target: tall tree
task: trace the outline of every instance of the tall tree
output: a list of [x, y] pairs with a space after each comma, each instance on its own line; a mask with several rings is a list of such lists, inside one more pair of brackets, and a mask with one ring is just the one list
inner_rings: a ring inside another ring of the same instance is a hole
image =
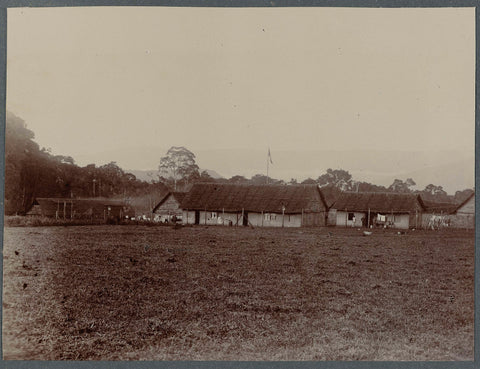
[[387, 188], [386, 188], [383, 186], [373, 184], [366, 182], [362, 182], [358, 181], [360, 182], [356, 182], [356, 187], [358, 188], [358, 192], [387, 192]]
[[216, 179], [211, 176], [206, 170], [203, 170], [200, 174], [199, 178], [197, 180], [201, 182], [216, 182]]
[[315, 180], [311, 178], [308, 178], [304, 180], [300, 183], [302, 184], [306, 184], [310, 185], [313, 184], [317, 184], [317, 180], [316, 182]]
[[6, 214], [25, 213], [32, 203], [35, 192], [39, 174], [40, 166], [36, 159], [40, 153], [38, 144], [33, 141], [34, 135], [33, 131], [29, 130], [25, 122], [20, 118], [7, 111], [6, 120], [5, 145], [5, 210]]
[[262, 174], [256, 174], [251, 177], [250, 182], [251, 184], [258, 185], [270, 184], [274, 183], [275, 180]]
[[348, 191], [354, 189], [355, 185], [355, 181], [353, 181], [352, 176], [348, 171], [341, 169], [335, 169], [328, 168], [326, 173], [318, 177], [317, 182], [322, 187], [332, 185], [337, 188], [341, 189], [343, 191]]
[[423, 199], [436, 202], [450, 202], [451, 200], [448, 195], [446, 191], [444, 191], [442, 186], [438, 186], [433, 184], [430, 184], [425, 187], [425, 189], [420, 192], [419, 192]]
[[474, 191], [473, 189], [467, 189], [460, 191], [456, 191], [454, 197], [454, 201], [459, 204], [466, 200]]
[[184, 147], [177, 147], [173, 146], [167, 151], [166, 155], [160, 159], [159, 172], [162, 177], [172, 179], [174, 190], [177, 190], [177, 182], [182, 179], [186, 181], [188, 186], [188, 178], [193, 175], [199, 175], [199, 168], [195, 161], [195, 154]]
[[274, 185], [282, 185], [287, 184], [282, 180], [281, 180], [269, 177], [263, 174], [254, 174], [248, 182], [249, 184], [258, 185], [263, 185], [267, 184]]
[[228, 180], [229, 183], [233, 183], [238, 184], [247, 183], [250, 181], [245, 177], [240, 175], [236, 175], [234, 176], [233, 176], [229, 179]]
[[395, 179], [393, 183], [388, 187], [388, 190], [392, 192], [403, 193], [408, 193], [412, 192], [411, 187], [415, 186], [416, 185], [415, 181], [411, 178], [408, 178], [408, 179], [404, 181], [399, 179]]
[[433, 184], [428, 184], [423, 191], [424, 193], [428, 193], [432, 195], [444, 195], [448, 194], [444, 191], [442, 186], [438, 186]]

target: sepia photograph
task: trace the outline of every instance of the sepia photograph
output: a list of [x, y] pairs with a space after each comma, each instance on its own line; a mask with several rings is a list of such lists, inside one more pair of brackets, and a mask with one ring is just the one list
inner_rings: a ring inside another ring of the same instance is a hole
[[127, 361], [474, 361], [475, 150], [475, 8], [247, 7], [83, 6], [77, 7], [20, 7], [7, 9], [5, 156], [2, 318], [2, 360]]

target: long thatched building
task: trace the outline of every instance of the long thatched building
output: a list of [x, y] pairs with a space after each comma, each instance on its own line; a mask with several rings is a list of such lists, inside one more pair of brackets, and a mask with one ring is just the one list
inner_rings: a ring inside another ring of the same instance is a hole
[[60, 219], [103, 219], [116, 218], [120, 219], [127, 215], [132, 214], [130, 209], [123, 200], [117, 200], [98, 198], [88, 199], [66, 198], [37, 198], [34, 203], [32, 215], [38, 215]]
[[248, 185], [230, 184], [200, 183], [194, 185], [184, 198], [181, 205], [183, 212], [182, 220], [184, 224], [227, 225], [239, 226], [280, 227], [322, 226], [326, 224], [327, 207], [322, 194], [317, 185]]
[[384, 227], [404, 229], [421, 226], [422, 220], [422, 215], [426, 208], [420, 196], [415, 194], [385, 193], [366, 192], [362, 193], [352, 192], [343, 192], [332, 206], [330, 210], [329, 217], [333, 225], [349, 227]]

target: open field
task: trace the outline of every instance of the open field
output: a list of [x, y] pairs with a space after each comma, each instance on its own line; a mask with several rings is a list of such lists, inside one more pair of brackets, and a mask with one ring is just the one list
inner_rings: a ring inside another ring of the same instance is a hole
[[182, 228], [131, 226], [78, 226], [74, 227], [5, 227], [4, 245], [3, 347], [4, 359], [107, 360], [440, 360], [473, 360], [474, 306], [474, 233], [464, 231], [410, 231], [404, 236], [392, 231], [374, 231], [373, 236], [363, 237], [360, 230], [332, 228], [306, 229], [258, 229], [227, 227], [186, 227]]

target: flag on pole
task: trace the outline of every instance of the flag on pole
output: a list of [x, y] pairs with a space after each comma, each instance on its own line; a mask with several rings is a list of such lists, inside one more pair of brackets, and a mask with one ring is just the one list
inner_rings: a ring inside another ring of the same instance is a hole
[[268, 148], [268, 157], [271, 164], [273, 164], [272, 158], [271, 157], [270, 148]]

